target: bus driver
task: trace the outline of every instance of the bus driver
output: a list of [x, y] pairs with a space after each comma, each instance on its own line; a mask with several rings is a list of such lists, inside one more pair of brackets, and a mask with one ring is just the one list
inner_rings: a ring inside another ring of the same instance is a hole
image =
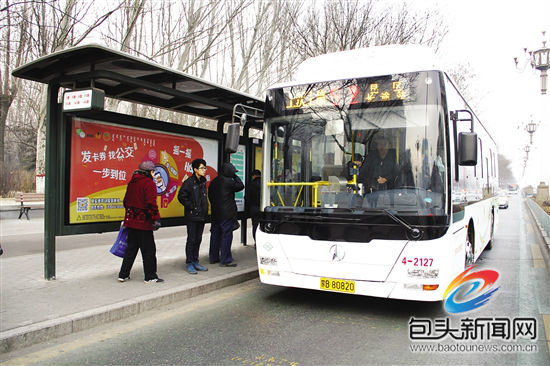
[[366, 193], [369, 193], [380, 190], [393, 189], [395, 186], [399, 171], [399, 167], [398, 167], [393, 154], [389, 154], [390, 142], [385, 136], [378, 136], [374, 138], [374, 143], [376, 150], [367, 155], [365, 162], [361, 168], [359, 181], [364, 185]]

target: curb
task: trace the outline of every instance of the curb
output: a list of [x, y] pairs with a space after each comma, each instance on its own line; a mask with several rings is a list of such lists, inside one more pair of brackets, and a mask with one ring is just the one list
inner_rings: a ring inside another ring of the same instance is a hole
[[193, 285], [184, 285], [113, 304], [78, 313], [9, 330], [0, 334], [0, 353], [4, 353], [63, 336], [111, 322], [127, 318], [158, 307], [177, 302], [250, 280], [258, 277], [258, 268], [248, 268], [226, 275], [221, 278], [208, 279]]
[[526, 203], [527, 207], [528, 207], [531, 214], [531, 216], [534, 220], [545, 243], [548, 247], [550, 250], [550, 233], [546, 233], [545, 229], [544, 228], [533, 211], [533, 210], [528, 203]]

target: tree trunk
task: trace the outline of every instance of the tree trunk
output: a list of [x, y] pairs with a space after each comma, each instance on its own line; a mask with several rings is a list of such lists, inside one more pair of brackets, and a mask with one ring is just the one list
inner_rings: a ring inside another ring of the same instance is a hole
[[46, 140], [46, 120], [47, 98], [47, 88], [44, 88], [41, 94], [41, 99], [39, 120], [39, 124], [37, 129], [36, 148], [36, 169], [35, 169], [37, 178], [36, 181], [36, 192], [44, 192], [44, 185], [45, 181], [41, 177], [45, 175], [45, 162]]
[[13, 95], [9, 95], [2, 94], [0, 97], [0, 163], [4, 163], [5, 148], [4, 141], [5, 139], [6, 123], [8, 111], [14, 99]]

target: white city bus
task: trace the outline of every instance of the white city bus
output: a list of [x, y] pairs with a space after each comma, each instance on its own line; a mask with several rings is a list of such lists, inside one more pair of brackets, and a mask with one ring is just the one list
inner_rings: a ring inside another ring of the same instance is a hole
[[420, 46], [386, 46], [328, 54], [307, 60], [297, 69], [295, 82], [272, 87], [267, 91], [264, 133], [264, 156], [262, 184], [262, 216], [256, 237], [260, 280], [267, 284], [410, 300], [439, 301], [451, 281], [469, 265], [475, 262], [484, 249], [491, 246], [498, 215], [497, 187], [498, 183], [497, 152], [495, 142], [465, 101], [448, 75], [437, 66], [433, 52]]

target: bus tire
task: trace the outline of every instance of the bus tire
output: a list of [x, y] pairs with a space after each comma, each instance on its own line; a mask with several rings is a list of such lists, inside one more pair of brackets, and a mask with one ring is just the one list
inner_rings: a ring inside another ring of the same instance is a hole
[[469, 225], [468, 224], [468, 229], [465, 246], [465, 268], [469, 267], [470, 266], [474, 263], [474, 252], [475, 254], [474, 250], [475, 240], [473, 224], [471, 221]]
[[487, 250], [491, 250], [493, 248], [494, 234], [494, 212], [492, 212], [491, 217], [490, 236], [490, 240], [486, 247]]

